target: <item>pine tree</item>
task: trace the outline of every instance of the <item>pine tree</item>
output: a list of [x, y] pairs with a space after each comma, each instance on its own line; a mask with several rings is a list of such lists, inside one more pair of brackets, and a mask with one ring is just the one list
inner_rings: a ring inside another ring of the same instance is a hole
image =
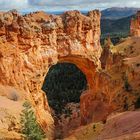
[[21, 121], [22, 129], [22, 133], [26, 136], [27, 140], [43, 140], [41, 139], [45, 138], [45, 134], [38, 124], [36, 120], [36, 118], [33, 110], [32, 109], [32, 108], [29, 102], [26, 101], [23, 105], [24, 108], [21, 115]]

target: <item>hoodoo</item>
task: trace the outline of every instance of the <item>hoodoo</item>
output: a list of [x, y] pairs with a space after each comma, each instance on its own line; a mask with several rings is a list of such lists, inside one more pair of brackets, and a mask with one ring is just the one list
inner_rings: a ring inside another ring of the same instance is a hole
[[130, 32], [131, 36], [140, 37], [140, 11], [138, 11], [135, 18], [132, 18], [131, 23]]

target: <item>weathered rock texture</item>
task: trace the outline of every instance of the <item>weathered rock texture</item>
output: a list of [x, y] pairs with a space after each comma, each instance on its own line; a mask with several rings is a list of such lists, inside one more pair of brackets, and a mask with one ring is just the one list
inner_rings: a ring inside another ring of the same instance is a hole
[[[49, 139], [51, 139], [54, 123], [50, 111], [46, 94], [41, 90], [44, 79], [50, 67], [59, 62], [69, 62], [75, 64], [86, 76], [88, 83], [88, 90], [82, 94], [80, 104], [81, 124], [86, 124], [93, 121], [97, 122], [101, 120], [105, 121], [110, 112], [115, 109], [115, 105], [122, 110], [125, 105], [131, 105], [139, 96], [135, 93], [139, 91], [140, 79], [139, 74], [140, 70], [139, 66], [140, 50], [139, 46], [140, 42], [139, 38], [129, 38], [112, 49], [107, 46], [104, 50], [101, 59], [100, 32], [100, 11], [92, 11], [86, 16], [77, 11], [69, 11], [59, 16], [49, 15], [43, 12], [37, 12], [22, 16], [15, 11], [9, 11], [11, 12], [0, 13], [0, 84], [5, 87], [5, 85], [18, 91], [23, 91], [24, 95], [30, 100], [35, 109], [37, 118], [39, 123], [46, 132]], [[140, 17], [138, 11], [137, 19], [132, 21], [131, 26], [131, 33], [135, 36], [139, 36], [139, 22]], [[125, 87], [126, 77], [132, 88], [132, 91], [126, 91]], [[102, 61], [102, 65], [105, 69], [101, 71], [100, 60]]]
[[109, 69], [113, 64], [113, 54], [111, 52], [111, 48], [113, 45], [111, 41], [111, 39], [109, 35], [106, 41], [105, 39], [105, 42], [101, 56], [100, 61], [101, 59], [101, 65], [102, 69]]
[[97, 70], [100, 66], [99, 58], [101, 53], [100, 40], [100, 11], [90, 11], [87, 16], [83, 15], [78, 11], [72, 11], [66, 12], [62, 15], [58, 16], [53, 15], [49, 15], [43, 12], [37, 12], [22, 16], [15, 11], [8, 11], [10, 12], [0, 13], [0, 83], [3, 85], [8, 85], [25, 91], [28, 99], [30, 99], [35, 109], [38, 120], [44, 131], [48, 132], [48, 137], [53, 125], [53, 120], [49, 108], [46, 95], [42, 92], [41, 88], [45, 77], [50, 67], [58, 62], [69, 62], [74, 64], [78, 66], [83, 72], [86, 75], [89, 87], [89, 89], [94, 89], [94, 93], [91, 94], [91, 96], [96, 96], [93, 94], [98, 91], [99, 87], [103, 87], [102, 77]]
[[140, 37], [140, 11], [138, 11], [136, 15], [136, 17], [131, 20], [130, 32], [131, 36]]

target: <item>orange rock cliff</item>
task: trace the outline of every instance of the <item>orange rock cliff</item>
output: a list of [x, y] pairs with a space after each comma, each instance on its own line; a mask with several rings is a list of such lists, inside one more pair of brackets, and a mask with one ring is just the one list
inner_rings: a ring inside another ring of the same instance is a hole
[[[0, 13], [0, 84], [3, 86], [9, 86], [23, 92], [34, 108], [39, 123], [43, 129], [48, 135], [49, 139], [51, 139], [53, 134], [54, 121], [51, 114], [46, 95], [41, 89], [46, 75], [51, 66], [59, 62], [69, 62], [75, 64], [86, 76], [88, 84], [88, 90], [84, 92], [80, 98], [81, 124], [87, 124], [93, 121], [96, 122], [106, 120], [107, 116], [117, 107], [123, 107], [126, 92], [124, 92], [124, 83], [123, 76], [127, 69], [128, 80], [131, 82], [138, 80], [138, 72], [132, 71], [129, 69], [132, 67], [127, 64], [127, 59], [129, 52], [121, 54], [122, 50], [110, 50], [110, 46], [107, 45], [103, 53], [100, 44], [100, 18], [101, 14], [98, 10], [90, 11], [86, 16], [81, 14], [79, 11], [69, 11], [59, 16], [46, 14], [47, 13], [41, 11], [25, 15], [20, 15], [17, 11], [13, 10], [8, 12]], [[137, 20], [137, 22], [133, 20], [131, 23], [131, 35], [138, 35], [138, 26], [133, 25], [139, 25]], [[119, 45], [114, 49], [120, 48]], [[134, 78], [134, 74], [137, 78], [137, 79]], [[132, 94], [127, 95], [132, 97]], [[132, 56], [136, 57], [137, 54]]]
[[140, 37], [140, 11], [138, 11], [135, 18], [134, 17], [131, 21], [130, 34], [133, 36]]
[[90, 11], [87, 16], [83, 15], [78, 11], [70, 11], [58, 16], [46, 14], [45, 12], [36, 12], [22, 16], [17, 11], [13, 10], [5, 13], [0, 13], [0, 64], [0, 83], [3, 85], [8, 85], [20, 90], [24, 90], [26, 92], [26, 96], [31, 102], [35, 109], [38, 120], [43, 129], [47, 132], [52, 130], [53, 126], [53, 119], [50, 112], [46, 96], [41, 89], [44, 79], [50, 67], [58, 62], [70, 62], [78, 66], [83, 72], [86, 75], [88, 83], [90, 89], [94, 88], [94, 92], [98, 86], [98, 79], [94, 78], [96, 74], [97, 69], [100, 68], [100, 63], [99, 58], [101, 53], [100, 38], [100, 12], [96, 10], [97, 11]]

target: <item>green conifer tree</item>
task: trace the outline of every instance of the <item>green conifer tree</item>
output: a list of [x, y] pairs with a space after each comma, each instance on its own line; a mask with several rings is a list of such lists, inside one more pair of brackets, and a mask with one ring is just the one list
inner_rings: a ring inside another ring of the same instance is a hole
[[29, 102], [26, 101], [23, 105], [24, 108], [21, 115], [21, 122], [22, 128], [22, 132], [26, 137], [27, 140], [43, 140], [41, 139], [45, 138], [45, 134], [38, 124], [36, 120], [36, 118], [33, 110], [32, 109], [32, 108]]

